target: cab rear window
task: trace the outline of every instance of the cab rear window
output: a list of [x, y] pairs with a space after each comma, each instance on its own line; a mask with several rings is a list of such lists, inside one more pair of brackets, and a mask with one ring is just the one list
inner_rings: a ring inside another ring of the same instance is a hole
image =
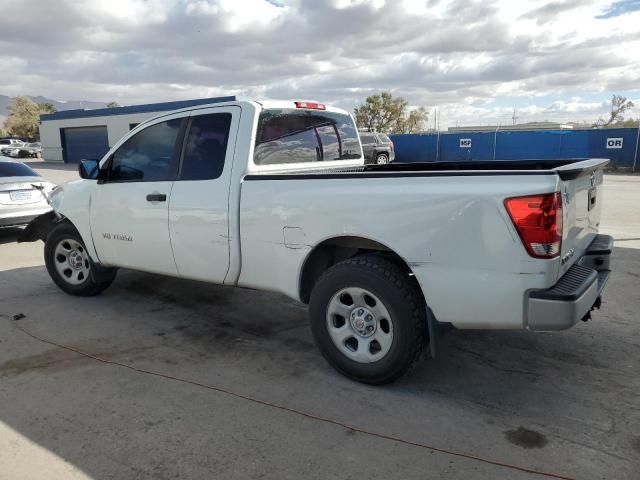
[[254, 164], [259, 165], [266, 165], [359, 159], [362, 153], [355, 126], [349, 115], [323, 111], [292, 109], [271, 109], [262, 111], [259, 117], [254, 155]]

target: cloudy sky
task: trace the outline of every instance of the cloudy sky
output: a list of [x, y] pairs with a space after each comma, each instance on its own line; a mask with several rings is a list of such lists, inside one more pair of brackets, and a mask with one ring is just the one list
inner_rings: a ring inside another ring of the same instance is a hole
[[614, 1], [584, 0], [488, 1], [452, 0], [3, 0], [0, 18], [0, 95], [41, 95], [60, 100], [98, 100], [130, 104], [235, 94], [264, 98], [316, 99], [351, 109], [368, 95], [387, 89], [408, 99], [411, 105], [440, 109], [442, 127], [449, 125], [510, 123], [514, 107], [521, 122], [532, 120], [593, 121], [605, 113], [611, 95], [618, 92], [637, 102], [638, 106], [631, 114], [640, 117], [640, 0]]

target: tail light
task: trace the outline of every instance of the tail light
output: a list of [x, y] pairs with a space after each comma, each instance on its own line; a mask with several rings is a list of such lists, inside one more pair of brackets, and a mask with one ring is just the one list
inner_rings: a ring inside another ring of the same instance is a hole
[[562, 198], [559, 192], [555, 193], [509, 198], [504, 201], [505, 207], [529, 255], [536, 258], [553, 258], [559, 255], [561, 250], [563, 221], [562, 204]]
[[297, 108], [312, 109], [322, 110], [326, 110], [326, 106], [323, 104], [315, 102], [303, 101], [298, 101], [294, 102]]

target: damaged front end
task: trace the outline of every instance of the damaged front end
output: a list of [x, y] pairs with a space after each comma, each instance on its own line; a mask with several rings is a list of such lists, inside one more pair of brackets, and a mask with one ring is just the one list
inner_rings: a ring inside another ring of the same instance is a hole
[[33, 219], [21, 233], [17, 240], [18, 243], [33, 242], [39, 240], [45, 240], [51, 230], [59, 223], [65, 219], [54, 211], [49, 211]]

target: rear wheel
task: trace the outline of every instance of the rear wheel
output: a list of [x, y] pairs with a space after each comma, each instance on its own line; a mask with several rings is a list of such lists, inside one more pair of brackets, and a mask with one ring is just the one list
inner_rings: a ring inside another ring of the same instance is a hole
[[116, 269], [109, 269], [106, 273], [102, 270], [100, 282], [95, 280], [92, 270], [98, 268], [91, 259], [79, 234], [71, 224], [63, 223], [54, 228], [46, 238], [44, 252], [46, 268], [53, 281], [66, 293], [79, 296], [90, 296], [99, 294], [112, 283], [116, 275]]
[[376, 163], [380, 165], [389, 163], [389, 156], [385, 153], [379, 153], [376, 157]]
[[363, 255], [340, 263], [332, 267], [320, 278], [313, 290], [310, 303], [311, 326], [316, 343], [328, 362], [341, 373], [355, 380], [372, 384], [388, 383], [398, 378], [411, 368], [419, 358], [427, 340], [426, 306], [421, 292], [415, 280], [396, 264], [376, 255]]

